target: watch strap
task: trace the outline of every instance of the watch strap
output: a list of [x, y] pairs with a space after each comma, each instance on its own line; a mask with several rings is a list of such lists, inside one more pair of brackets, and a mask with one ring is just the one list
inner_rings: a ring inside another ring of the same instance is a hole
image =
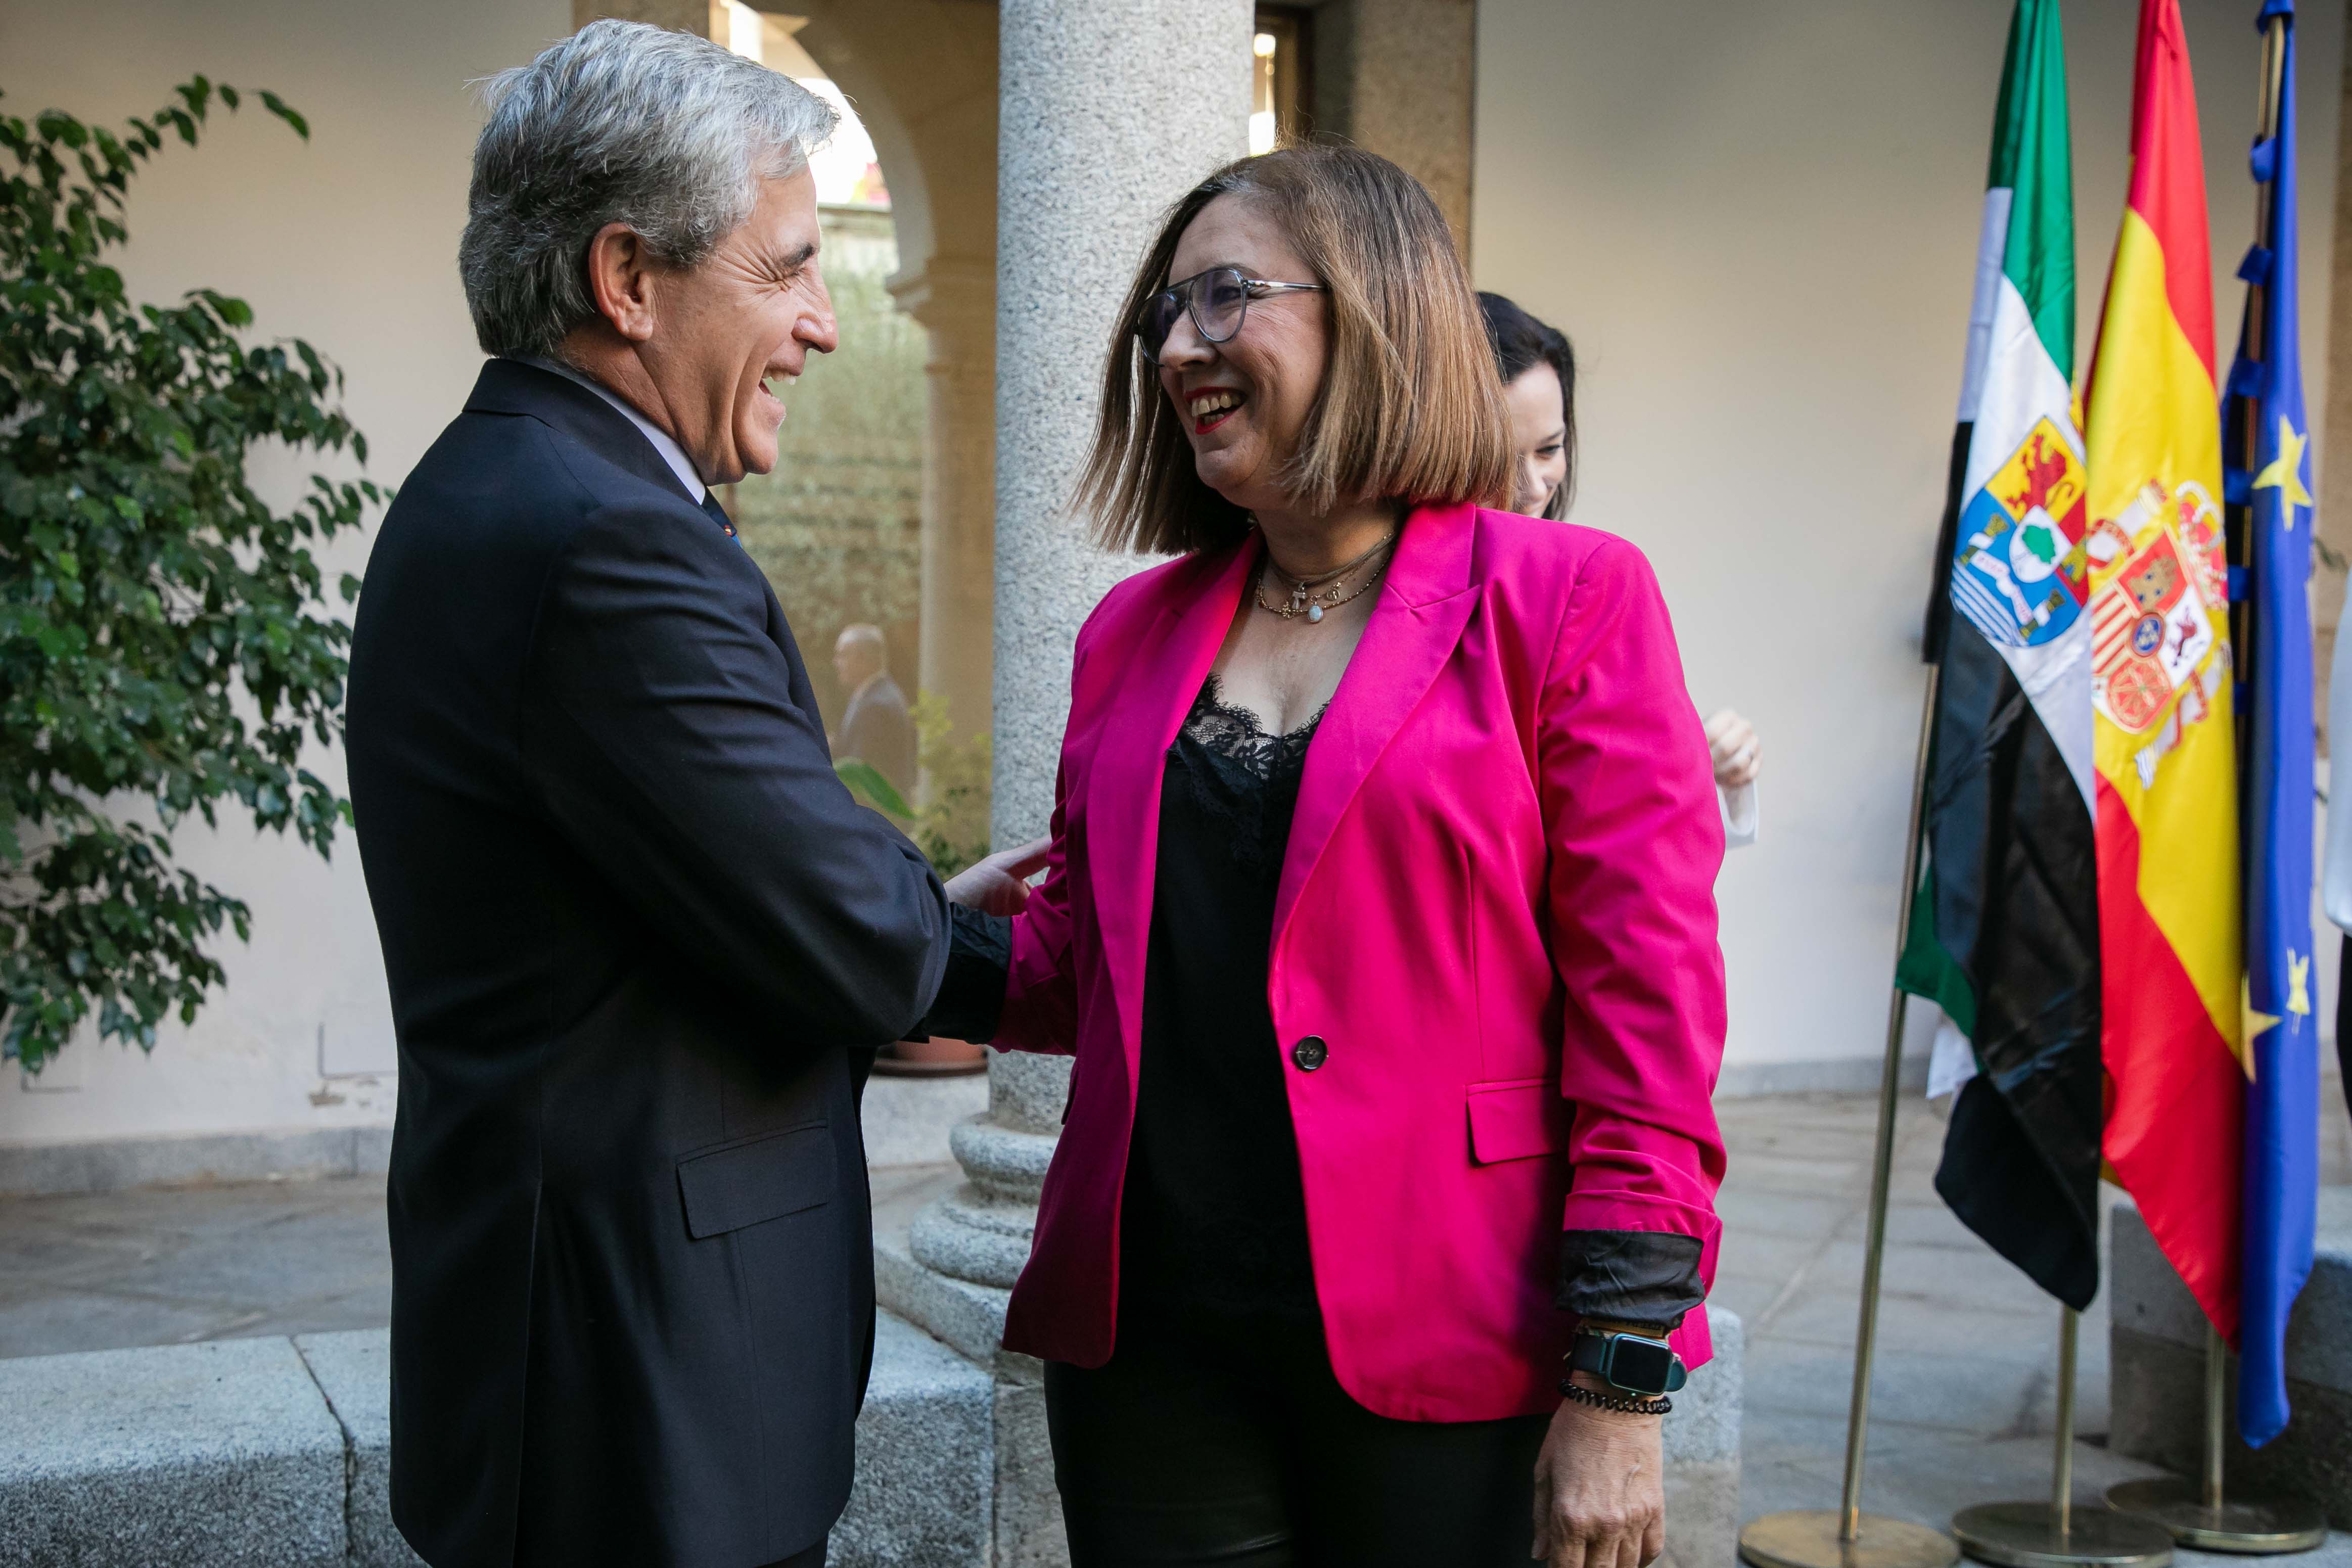
[[1612, 1373], [1616, 1344], [1619, 1340], [1638, 1339], [1651, 1345], [1664, 1345], [1664, 1337], [1653, 1338], [1610, 1331], [1580, 1331], [1574, 1338], [1567, 1359], [1570, 1370], [1591, 1373], [1625, 1393], [1649, 1397], [1675, 1391], [1686, 1383], [1687, 1373], [1679, 1355], [1668, 1349], [1668, 1367], [1662, 1388], [1633, 1387], [1619, 1382]]

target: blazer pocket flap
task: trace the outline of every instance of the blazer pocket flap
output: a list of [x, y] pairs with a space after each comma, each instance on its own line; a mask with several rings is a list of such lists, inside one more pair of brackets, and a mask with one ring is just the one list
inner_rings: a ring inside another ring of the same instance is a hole
[[1562, 1097], [1558, 1082], [1551, 1079], [1472, 1085], [1467, 1098], [1472, 1154], [1477, 1163], [1487, 1164], [1561, 1152], [1569, 1145], [1575, 1107]]
[[677, 1175], [688, 1234], [698, 1240], [830, 1203], [838, 1189], [838, 1168], [829, 1124], [820, 1121], [690, 1156], [678, 1162]]

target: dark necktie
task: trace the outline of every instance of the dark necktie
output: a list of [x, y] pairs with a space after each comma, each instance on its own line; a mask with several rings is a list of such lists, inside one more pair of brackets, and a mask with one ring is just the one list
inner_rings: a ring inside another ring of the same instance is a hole
[[723, 531], [730, 538], [735, 540], [740, 548], [742, 542], [735, 526], [713, 493], [706, 489], [701, 504], [702, 509]]

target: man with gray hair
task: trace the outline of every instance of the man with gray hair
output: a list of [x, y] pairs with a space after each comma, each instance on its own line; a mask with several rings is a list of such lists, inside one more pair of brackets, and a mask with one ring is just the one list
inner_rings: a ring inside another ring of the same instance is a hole
[[851, 1482], [853, 1426], [872, 1352], [872, 1239], [857, 1102], [874, 1049], [914, 1026], [937, 992], [950, 945], [943, 890], [916, 848], [839, 784], [803, 660], [777, 602], [708, 489], [772, 467], [782, 409], [774, 390], [835, 343], [807, 153], [832, 131], [833, 111], [793, 82], [691, 36], [607, 20], [491, 82], [459, 264], [487, 364], [464, 409], [405, 481], [375, 543], [354, 631], [347, 722], [355, 824], [387, 967], [402, 1071], [388, 1195], [393, 1261], [393, 1517], [434, 1568], [497, 1564], [818, 1565]]

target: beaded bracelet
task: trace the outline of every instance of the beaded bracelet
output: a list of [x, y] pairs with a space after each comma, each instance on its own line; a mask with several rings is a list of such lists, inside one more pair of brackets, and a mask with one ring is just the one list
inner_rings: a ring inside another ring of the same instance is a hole
[[1595, 1392], [1567, 1379], [1562, 1379], [1559, 1385], [1559, 1393], [1568, 1398], [1596, 1407], [1622, 1413], [1648, 1415], [1664, 1415], [1673, 1410], [1673, 1401], [1667, 1397], [1650, 1399], [1614, 1396]]

